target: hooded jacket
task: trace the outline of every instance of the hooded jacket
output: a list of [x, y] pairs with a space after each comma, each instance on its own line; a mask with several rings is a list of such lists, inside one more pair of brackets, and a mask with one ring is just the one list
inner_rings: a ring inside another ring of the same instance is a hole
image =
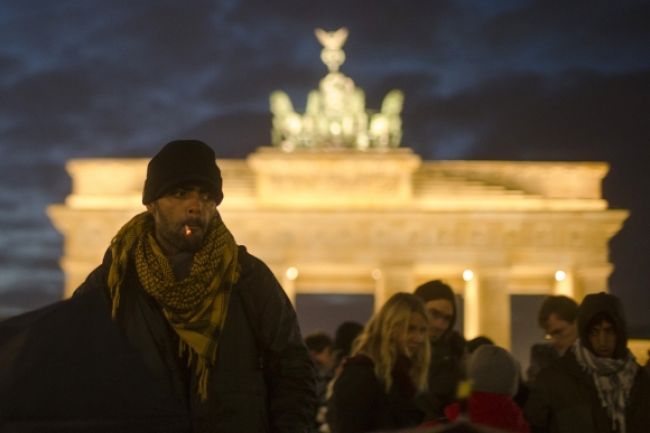
[[[533, 432], [568, 433], [614, 433], [612, 423], [600, 401], [593, 377], [584, 371], [577, 361], [572, 347], [563, 357], [553, 362], [550, 366], [540, 371], [525, 408], [525, 415], [531, 425]], [[582, 344], [588, 340], [587, 329], [594, 316], [604, 313], [613, 321], [617, 334], [617, 342], [614, 354], [615, 358], [624, 356], [627, 351], [627, 328], [620, 301], [615, 296], [603, 293], [586, 296], [578, 312], [578, 327], [579, 337]], [[639, 433], [647, 431], [650, 424], [650, 379], [645, 371], [639, 367], [626, 405], [626, 433]]]
[[598, 315], [603, 314], [612, 321], [616, 332], [616, 345], [613, 358], [622, 358], [627, 352], [627, 342], [628, 338], [627, 331], [627, 325], [620, 300], [615, 296], [602, 292], [601, 293], [588, 295], [580, 305], [577, 319], [578, 333], [580, 340], [583, 344], [588, 345], [588, 329], [591, 321]]

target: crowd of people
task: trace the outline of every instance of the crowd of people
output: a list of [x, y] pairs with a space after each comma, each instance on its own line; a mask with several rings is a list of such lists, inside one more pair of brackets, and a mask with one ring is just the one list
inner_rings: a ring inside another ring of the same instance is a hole
[[647, 367], [640, 366], [627, 346], [627, 328], [620, 300], [615, 295], [600, 293], [587, 295], [580, 304], [565, 296], [548, 296], [540, 308], [538, 322], [548, 342], [531, 346], [530, 365], [524, 378], [519, 363], [509, 351], [496, 345], [487, 335], [467, 341], [453, 329], [456, 307], [452, 288], [436, 279], [417, 287], [413, 293], [397, 293], [370, 319], [354, 342], [349, 356], [335, 370], [329, 370], [330, 391], [326, 396], [326, 417], [320, 416], [319, 432], [358, 433], [410, 428], [415, 430], [447, 425], [461, 419], [507, 432], [572, 433], [641, 433], [650, 430], [650, 378]]
[[149, 161], [142, 199], [147, 210], [133, 217], [118, 231], [108, 247], [102, 262], [76, 291], [72, 299], [0, 322], [0, 431], [97, 431], [259, 433], [359, 433], [408, 429], [438, 429], [459, 420], [515, 433], [640, 433], [650, 431], [650, 379], [647, 368], [641, 368], [627, 346], [627, 326], [619, 298], [607, 293], [589, 294], [579, 304], [564, 295], [547, 297], [537, 319], [549, 342], [532, 346], [530, 365], [525, 378], [515, 357], [484, 335], [468, 341], [456, 330], [457, 308], [454, 290], [439, 279], [393, 294], [365, 324], [350, 321], [340, 324], [333, 338], [321, 331], [302, 337], [293, 305], [268, 267], [235, 241], [216, 208], [223, 199], [221, 174], [212, 149], [200, 140], [177, 140], [167, 144]]

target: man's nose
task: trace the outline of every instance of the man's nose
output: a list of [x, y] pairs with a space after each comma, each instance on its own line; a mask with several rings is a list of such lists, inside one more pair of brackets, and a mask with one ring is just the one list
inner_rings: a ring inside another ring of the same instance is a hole
[[448, 321], [443, 318], [435, 318], [432, 323], [435, 328], [445, 330], [448, 325]]
[[187, 197], [187, 212], [191, 214], [200, 213], [204, 205], [204, 201], [201, 199], [201, 195], [197, 192], [190, 192]]

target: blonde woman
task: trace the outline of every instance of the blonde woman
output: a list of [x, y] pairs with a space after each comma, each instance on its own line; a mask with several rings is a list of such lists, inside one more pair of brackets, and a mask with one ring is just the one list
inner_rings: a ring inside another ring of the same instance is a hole
[[413, 402], [416, 394], [426, 390], [429, 359], [428, 327], [427, 314], [422, 301], [414, 295], [406, 293], [397, 293], [386, 302], [379, 312], [372, 317], [354, 344], [351, 357], [346, 360], [342, 370], [334, 385], [333, 392], [328, 405], [328, 422], [333, 433], [346, 433], [369, 432], [415, 426], [421, 422], [423, 415]]

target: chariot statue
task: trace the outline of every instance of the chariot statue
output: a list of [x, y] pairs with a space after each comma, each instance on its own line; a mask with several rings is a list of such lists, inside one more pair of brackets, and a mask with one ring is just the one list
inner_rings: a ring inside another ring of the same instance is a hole
[[399, 147], [401, 140], [401, 114], [404, 98], [403, 92], [393, 89], [385, 96], [380, 112], [373, 112], [365, 108], [365, 95], [362, 89], [356, 87], [352, 79], [339, 71], [345, 60], [345, 55], [342, 48], [348, 37], [348, 31], [345, 27], [332, 32], [317, 28], [314, 33], [322, 46], [321, 59], [328, 69], [328, 73], [320, 82], [318, 88], [311, 91], [308, 95], [304, 114], [300, 114], [295, 111], [288, 95], [282, 91], [274, 91], [270, 97], [270, 104], [273, 117], [271, 139], [273, 145], [287, 151], [292, 151], [298, 148], [349, 148], [361, 150]]

